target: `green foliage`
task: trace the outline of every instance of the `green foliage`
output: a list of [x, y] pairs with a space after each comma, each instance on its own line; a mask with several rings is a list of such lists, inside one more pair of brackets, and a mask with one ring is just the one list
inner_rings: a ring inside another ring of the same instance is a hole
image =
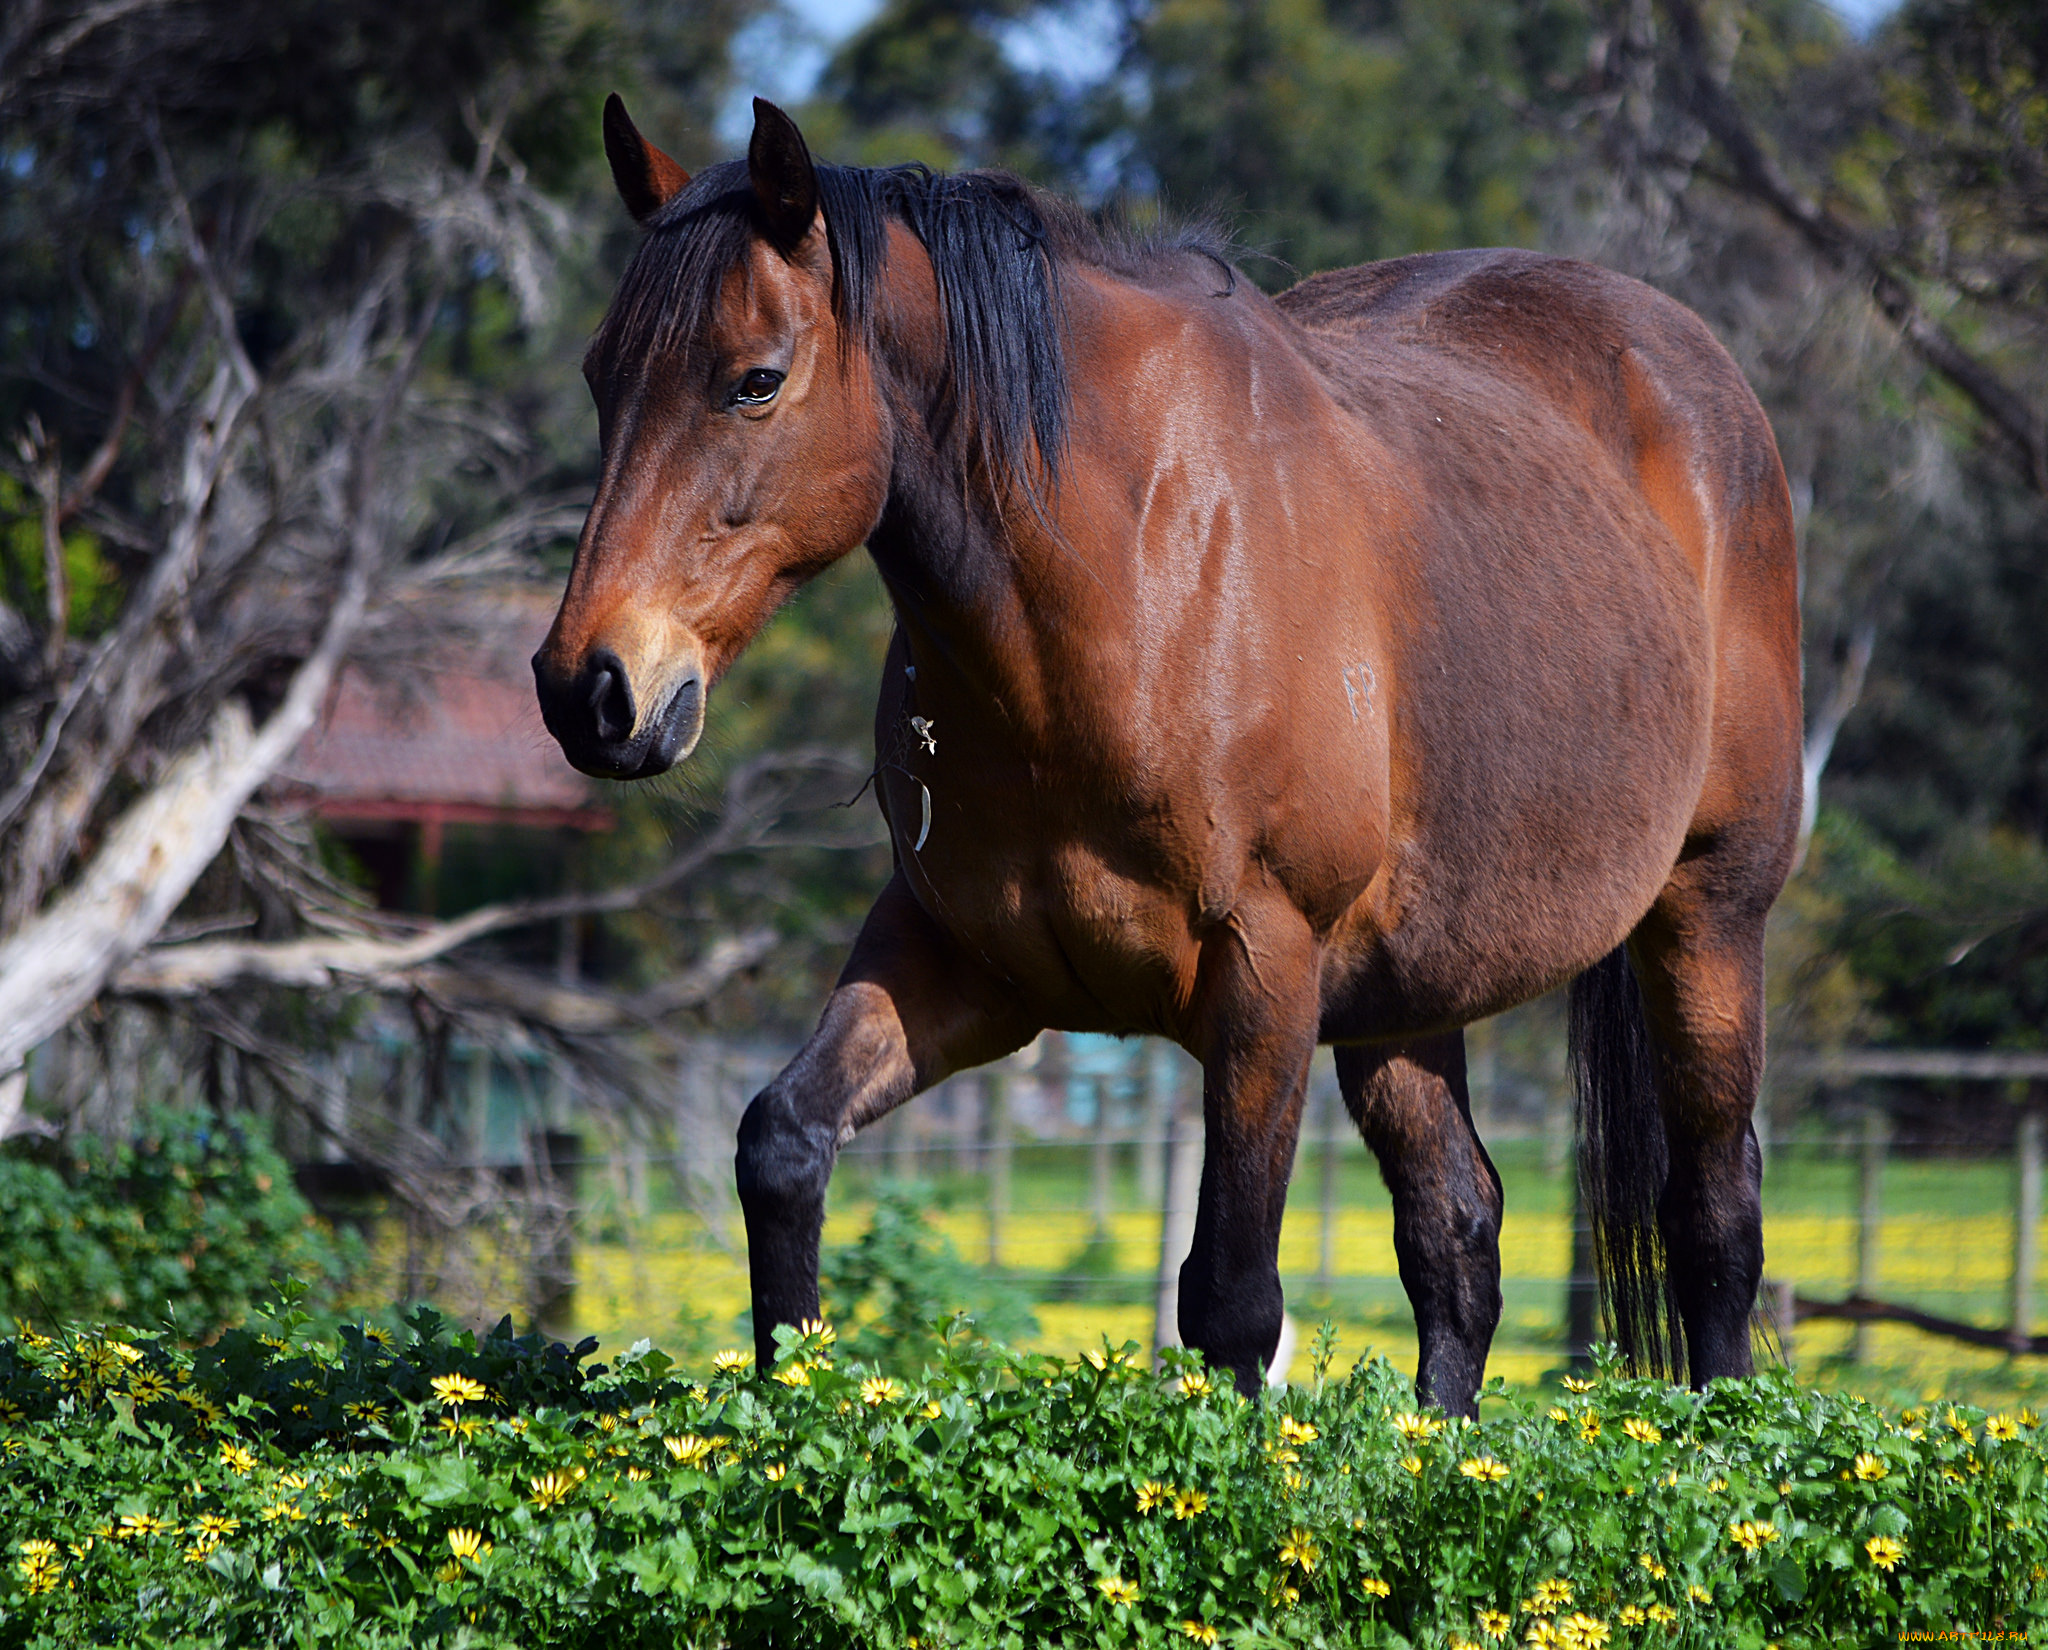
[[844, 1353], [900, 1375], [915, 1369], [932, 1346], [932, 1326], [964, 1310], [981, 1332], [1004, 1341], [1035, 1335], [1038, 1328], [1024, 1293], [961, 1258], [948, 1239], [932, 1230], [924, 1217], [925, 1194], [895, 1189], [880, 1196], [867, 1229], [856, 1242], [826, 1253], [821, 1262], [821, 1296], [828, 1314], [851, 1331]]
[[[0, 474], [0, 595], [20, 608], [41, 613], [48, 601], [43, 531], [39, 500], [15, 477]], [[59, 537], [68, 634], [93, 637], [111, 621], [117, 604], [114, 577], [97, 536], [72, 529]]]
[[501, 1328], [480, 1339], [418, 1313], [402, 1348], [359, 1334], [313, 1341], [289, 1298], [272, 1337], [236, 1334], [197, 1356], [161, 1340], [92, 1331], [0, 1342], [0, 1521], [11, 1547], [0, 1583], [0, 1639], [9, 1644], [976, 1646], [1236, 1645], [1455, 1646], [1495, 1642], [1721, 1647], [1887, 1641], [1912, 1628], [2048, 1626], [2048, 1502], [2034, 1417], [1899, 1414], [1802, 1391], [1782, 1371], [1698, 1394], [1603, 1372], [1543, 1414], [1491, 1390], [1481, 1424], [1413, 1414], [1408, 1382], [1383, 1361], [1252, 1404], [1177, 1353], [1154, 1375], [1133, 1346], [1063, 1364], [952, 1333], [915, 1381], [870, 1374], [823, 1330], [784, 1333], [775, 1378], [757, 1382], [739, 1359], [694, 1384], [643, 1343], [610, 1368]]
[[290, 1169], [253, 1121], [224, 1123], [203, 1113], [162, 1113], [146, 1119], [136, 1137], [112, 1147], [88, 1138], [67, 1151], [39, 1154], [29, 1142], [15, 1141], [0, 1156], [0, 1315], [46, 1326], [68, 1320], [171, 1320], [184, 1337], [204, 1337], [245, 1319], [281, 1266], [319, 1280], [323, 1295], [339, 1290], [355, 1263], [359, 1245], [333, 1237], [321, 1226], [293, 1183]]
[[1501, 98], [1503, 88], [1524, 88], [1583, 36], [1583, 25], [1558, 6], [1326, 4], [1324, 0], [1164, 0], [1148, 12], [1137, 43], [1150, 75], [1146, 107], [1132, 117], [1142, 156], [1167, 200], [1185, 208], [1214, 202], [1241, 214], [1244, 238], [1292, 267], [1252, 269], [1274, 286], [1320, 270], [1417, 251], [1470, 244], [1531, 243], [1539, 233], [1529, 194], [1544, 148]]

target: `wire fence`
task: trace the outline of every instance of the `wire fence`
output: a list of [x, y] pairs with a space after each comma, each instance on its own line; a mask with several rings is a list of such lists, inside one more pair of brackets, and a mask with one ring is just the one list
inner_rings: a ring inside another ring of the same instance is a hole
[[[1153, 1040], [1046, 1038], [1013, 1059], [956, 1077], [866, 1130], [844, 1149], [833, 1185], [826, 1245], [852, 1241], [881, 1192], [912, 1187], [956, 1250], [1032, 1298], [1043, 1349], [1073, 1353], [1107, 1335], [1153, 1347], [1174, 1339], [1178, 1269], [1190, 1242], [1203, 1145], [1199, 1068], [1179, 1050]], [[1838, 1103], [1765, 1140], [1766, 1279], [1760, 1311], [1795, 1367], [1855, 1362], [1937, 1377], [1961, 1364], [2048, 1352], [2037, 1310], [2042, 1134], [2038, 1116], [2021, 1108], [2004, 1144], [1894, 1128], [1883, 1105]], [[685, 1346], [739, 1344], [747, 1299], [744, 1233], [733, 1192], [732, 1148], [740, 1112], [794, 1052], [782, 1047], [705, 1043], [680, 1074], [672, 1115], [570, 1147], [558, 1165], [571, 1194], [572, 1255], [551, 1249], [559, 1327], [630, 1340], [645, 1335]], [[1329, 1317], [1355, 1353], [1370, 1346], [1413, 1364], [1413, 1329], [1392, 1243], [1391, 1200], [1342, 1109], [1327, 1053], [1314, 1065], [1279, 1257], [1293, 1318], [1305, 1328]], [[1573, 1357], [1574, 1209], [1569, 1099], [1560, 1076], [1549, 1093], [1504, 1104], [1476, 1082], [1475, 1119], [1504, 1178], [1503, 1317], [1490, 1370], [1533, 1381]], [[517, 1137], [480, 1083], [475, 1114], [479, 1147]]]

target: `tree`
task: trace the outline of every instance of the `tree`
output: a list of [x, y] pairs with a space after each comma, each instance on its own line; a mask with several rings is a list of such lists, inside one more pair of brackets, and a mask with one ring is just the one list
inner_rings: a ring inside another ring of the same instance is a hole
[[[259, 806], [266, 781], [305, 731], [342, 662], [390, 674], [461, 626], [470, 587], [540, 572], [578, 525], [592, 459], [573, 340], [604, 292], [597, 226], [616, 218], [597, 158], [597, 104], [627, 50], [659, 64], [667, 101], [708, 121], [744, 1], [675, 21], [629, 5], [593, 18], [534, 0], [472, 0], [442, 8], [142, 0], [138, 5], [17, 7], [0, 30], [0, 116], [8, 190], [0, 215], [0, 426], [17, 433], [17, 464], [0, 493], [0, 1134], [22, 1104], [25, 1056], [94, 1002], [148, 1001], [284, 1076], [312, 1080], [289, 1046], [261, 1035], [258, 987], [410, 993], [591, 1038], [701, 997], [764, 953], [759, 922], [732, 927], [656, 997], [551, 990], [474, 954], [480, 936], [563, 914], [620, 909], [720, 857], [761, 847], [800, 793], [859, 782], [837, 755], [739, 764], [698, 840], [634, 865], [625, 883], [420, 928], [382, 920], [324, 871], [311, 833]], [[235, 941], [189, 939], [190, 931], [242, 925]]]
[[1808, 827], [1819, 825], [1813, 862], [1782, 908], [1788, 1003], [1806, 1034], [2008, 1046], [2040, 1040], [2044, 813], [2048, 673], [2035, 640], [2043, 596], [2039, 556], [2048, 536], [2041, 455], [2048, 289], [2043, 282], [2043, 27], [2036, 9], [1993, 0], [1917, 0], [1861, 41], [1821, 7], [1784, 1], [1714, 10], [1663, 0], [1597, 6], [1591, 67], [1566, 101], [1601, 168], [1581, 167], [1587, 248], [1659, 281], [1702, 310], [1743, 362], [1773, 418], [1801, 517], [1809, 716]]

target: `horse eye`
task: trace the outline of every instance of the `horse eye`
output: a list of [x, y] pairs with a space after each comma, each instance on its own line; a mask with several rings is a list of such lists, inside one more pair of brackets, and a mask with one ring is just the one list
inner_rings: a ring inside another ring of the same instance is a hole
[[784, 373], [770, 369], [755, 368], [745, 374], [733, 398], [738, 402], [753, 405], [764, 405], [774, 399], [784, 379]]

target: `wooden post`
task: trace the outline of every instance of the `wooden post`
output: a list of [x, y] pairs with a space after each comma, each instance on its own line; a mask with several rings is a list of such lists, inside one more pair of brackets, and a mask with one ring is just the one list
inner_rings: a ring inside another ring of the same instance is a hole
[[983, 1090], [971, 1077], [959, 1076], [950, 1080], [946, 1086], [953, 1148], [953, 1169], [956, 1175], [964, 1177], [972, 1174], [977, 1166], [976, 1137], [979, 1125], [978, 1113]]
[[1159, 1207], [1164, 1194], [1167, 1097], [1155, 1046], [1150, 1039], [1135, 1039], [1133, 1073], [1139, 1098], [1139, 1139], [1137, 1143], [1138, 1200], [1147, 1209]]
[[995, 1268], [1002, 1266], [1001, 1247], [1011, 1202], [1012, 1146], [1009, 1095], [1010, 1075], [1003, 1067], [992, 1067], [983, 1075], [982, 1084], [986, 1114], [988, 1166], [988, 1229], [987, 1266]]
[[2019, 1117], [2016, 1144], [2016, 1213], [2013, 1249], [2012, 1299], [2012, 1336], [2015, 1351], [2027, 1350], [2032, 1335], [2038, 1255], [2038, 1230], [2041, 1216], [2043, 1123], [2041, 1113], [2030, 1105]]
[[1091, 1208], [1094, 1232], [1098, 1235], [1108, 1235], [1110, 1228], [1114, 1159], [1114, 1140], [1112, 1118], [1112, 1083], [1107, 1077], [1097, 1077], [1093, 1083], [1095, 1113], [1093, 1124], [1091, 1175]]
[[[1889, 1116], [1879, 1105], [1865, 1102], [1860, 1156], [1856, 1294], [1865, 1299], [1876, 1299], [1880, 1290], [1882, 1195], [1882, 1177], [1889, 1132]], [[1874, 1353], [1874, 1325], [1858, 1323], [1853, 1342], [1855, 1361], [1868, 1362]]]
[[1498, 1081], [1497, 1022], [1490, 1017], [1474, 1023], [1465, 1029], [1467, 1053], [1468, 1092], [1474, 1123], [1483, 1135], [1496, 1119]]
[[1317, 1290], [1325, 1298], [1333, 1288], [1339, 1210], [1338, 1185], [1344, 1109], [1338, 1087], [1334, 1080], [1320, 1087], [1320, 1138], [1319, 1189], [1320, 1221]]
[[1571, 1255], [1566, 1304], [1566, 1332], [1569, 1367], [1583, 1373], [1591, 1368], [1591, 1349], [1598, 1330], [1598, 1288], [1591, 1217], [1577, 1161], [1569, 1166], [1570, 1182]]
[[1555, 1175], [1577, 1171], [1573, 1167], [1573, 1112], [1567, 1084], [1556, 1082], [1551, 1084], [1544, 1116], [1544, 1169], [1547, 1174]]
[[491, 1056], [488, 1047], [479, 1043], [472, 1046], [468, 1062], [468, 1154], [471, 1167], [482, 1167], [487, 1147], [491, 1084]]
[[1178, 1064], [1165, 1076], [1167, 1156], [1158, 1267], [1156, 1276], [1153, 1345], [1155, 1367], [1160, 1348], [1181, 1344], [1178, 1329], [1178, 1289], [1180, 1268], [1191, 1246], [1200, 1180], [1204, 1137], [1199, 1080], [1190, 1081]]

